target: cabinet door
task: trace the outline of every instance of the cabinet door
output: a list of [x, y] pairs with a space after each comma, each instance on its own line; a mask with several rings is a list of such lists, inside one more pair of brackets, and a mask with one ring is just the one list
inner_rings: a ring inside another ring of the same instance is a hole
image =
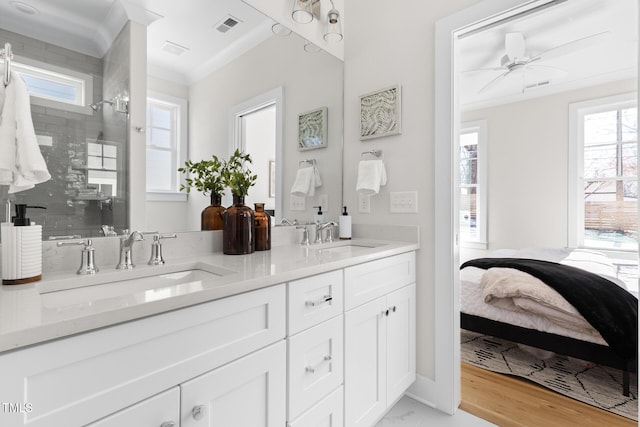
[[384, 312], [387, 308], [385, 296], [370, 302], [345, 313], [345, 425], [351, 427], [370, 427], [386, 410], [386, 338], [386, 324]]
[[391, 405], [402, 396], [405, 391], [415, 380], [416, 361], [415, 308], [415, 283], [392, 293], [387, 296], [387, 306], [390, 314], [385, 317], [387, 325], [387, 405]]
[[178, 427], [180, 414], [180, 391], [179, 387], [175, 387], [116, 413], [94, 423], [89, 424], [85, 427], [121, 427], [125, 426], [148, 427]]
[[286, 343], [281, 341], [210, 372], [181, 385], [181, 427], [200, 427], [213, 426], [236, 427], [282, 427], [286, 421]]

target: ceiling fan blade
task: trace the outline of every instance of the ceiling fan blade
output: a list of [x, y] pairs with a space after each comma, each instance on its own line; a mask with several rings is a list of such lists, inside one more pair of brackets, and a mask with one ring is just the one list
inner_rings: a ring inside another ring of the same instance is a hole
[[491, 67], [489, 68], [482, 68], [466, 70], [461, 71], [462, 74], [466, 74], [478, 72], [497, 71], [505, 71], [505, 68], [501, 67]]
[[509, 70], [495, 78], [490, 81], [478, 91], [478, 95], [484, 93], [489, 90], [497, 84], [502, 80], [508, 75], [512, 72]]
[[597, 43], [599, 43], [611, 36], [611, 32], [607, 31], [588, 36], [563, 44], [557, 46], [539, 54], [531, 58], [530, 62], [555, 58], [589, 47]]
[[523, 33], [519, 32], [514, 32], [505, 34], [505, 50], [507, 55], [512, 63], [520, 59], [524, 58], [525, 54], [525, 39]]

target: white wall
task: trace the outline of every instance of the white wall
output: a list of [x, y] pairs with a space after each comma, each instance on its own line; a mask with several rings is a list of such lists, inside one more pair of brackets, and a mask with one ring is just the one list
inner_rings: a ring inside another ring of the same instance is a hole
[[[228, 114], [231, 108], [249, 99], [280, 86], [284, 87], [283, 172], [283, 216], [300, 220], [313, 220], [312, 208], [320, 194], [329, 194], [330, 218], [337, 219], [340, 209], [342, 177], [341, 173], [343, 100], [342, 93], [343, 63], [325, 52], [310, 54], [304, 52], [302, 39], [296, 36], [282, 38], [274, 36], [226, 66], [190, 86], [189, 90], [190, 112], [190, 149], [189, 158], [195, 161], [217, 155], [224, 158], [229, 156]], [[297, 150], [298, 114], [323, 106], [329, 107], [329, 140], [327, 148], [301, 152]], [[289, 195], [299, 161], [307, 158], [315, 158], [323, 181], [314, 198], [307, 198], [307, 210], [303, 212], [289, 212]], [[209, 202], [203, 197], [193, 193], [189, 198], [188, 222], [200, 224], [200, 212]]]
[[[463, 122], [483, 119], [488, 121], [488, 250], [534, 246], [567, 247], [568, 219], [567, 207], [568, 193], [568, 182], [567, 169], [568, 163], [569, 103], [576, 102], [633, 91], [637, 88], [634, 79], [625, 81], [567, 92], [521, 102], [462, 113]], [[481, 255], [479, 251], [463, 250], [460, 257], [466, 259]]]
[[[434, 249], [434, 175], [434, 24], [438, 20], [476, 2], [472, 0], [452, 0], [445, 2], [428, 2], [416, 0], [399, 3], [383, 1], [351, 0], [344, 2], [349, 23], [345, 28], [345, 118], [344, 195], [346, 203], [352, 212], [354, 223], [379, 224], [408, 224], [421, 226], [421, 248], [417, 254], [417, 374], [433, 379], [437, 378], [434, 357], [434, 281], [433, 277]], [[359, 142], [359, 95], [389, 86], [395, 84], [402, 84], [402, 135]], [[388, 184], [371, 201], [371, 214], [358, 214], [357, 209], [357, 195], [355, 191], [357, 166], [361, 153], [375, 148], [382, 150], [388, 176]], [[389, 191], [418, 190], [418, 214], [389, 214]]]
[[[195, 227], [190, 224], [187, 218], [187, 201], [146, 201], [146, 211], [145, 230], [152, 231], [169, 232], [167, 231], [181, 232], [199, 229], [200, 223], [198, 222]], [[175, 97], [189, 100], [189, 90], [188, 86], [179, 84], [151, 76], [147, 76], [147, 90], [161, 93]]]

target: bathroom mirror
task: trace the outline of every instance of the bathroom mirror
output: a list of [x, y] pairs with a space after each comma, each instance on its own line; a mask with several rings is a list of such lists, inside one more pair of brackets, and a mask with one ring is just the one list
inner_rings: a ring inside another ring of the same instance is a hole
[[[282, 146], [278, 156], [265, 164], [268, 175], [275, 168], [278, 179], [264, 178], [280, 187], [269, 191], [283, 206], [278, 216], [305, 221], [313, 219], [313, 205], [319, 205], [319, 196], [328, 196], [330, 217], [338, 218], [342, 202], [342, 138], [343, 70], [342, 61], [323, 51], [313, 54], [304, 51], [304, 40], [293, 33], [286, 38], [269, 33], [269, 37], [249, 48], [245, 45], [241, 54], [235, 53], [236, 44], [220, 48], [220, 57], [201, 56], [201, 63], [215, 64], [207, 74], [186, 78], [169, 69], [163, 72], [162, 61], [147, 65], [154, 92], [165, 87], [186, 87], [189, 115], [188, 159], [196, 161], [215, 155], [226, 157], [231, 151], [232, 144], [229, 132], [229, 112], [231, 107], [275, 88], [282, 88], [284, 95], [282, 137]], [[55, 134], [56, 126], [61, 126], [62, 117], [53, 118], [36, 129], [47, 149], [56, 155], [48, 164], [54, 178], [63, 181], [59, 189], [44, 187], [36, 197], [30, 195], [38, 192], [38, 188], [8, 197], [17, 203], [57, 205], [44, 213], [33, 211], [31, 219], [44, 226], [44, 236], [69, 236], [98, 237], [104, 234], [101, 224], [114, 225], [116, 233], [134, 223], [142, 231], [200, 231], [200, 211], [209, 204], [207, 197], [191, 191], [186, 201], [145, 201], [146, 212], [139, 217], [136, 209], [129, 213], [129, 200], [146, 200], [146, 193], [140, 193], [140, 181], [146, 178], [137, 171], [129, 169], [127, 130], [134, 133], [140, 124], [126, 123], [126, 115], [116, 110], [117, 99], [129, 95], [115, 89], [101, 77], [94, 80], [93, 95], [75, 121], [75, 127], [64, 130], [64, 142], [79, 145], [75, 149], [69, 145], [61, 146], [62, 136]], [[95, 34], [89, 28], [106, 21], [108, 16], [123, 14], [149, 23], [148, 32], [162, 22], [162, 11], [132, 8], [145, 6], [142, 1], [115, 2], [70, 0], [56, 5], [56, 11], [44, 6], [31, 18], [23, 11], [10, 10], [10, 5], [1, 6], [0, 35], [19, 34], [10, 40], [20, 46], [19, 36], [27, 36], [29, 41], [22, 44], [45, 51], [31, 55], [45, 64], [57, 62], [72, 65], [79, 61], [94, 62], [104, 58], [98, 54], [85, 55], [87, 42], [82, 40], [82, 34]], [[327, 106], [328, 146], [308, 154], [297, 150], [299, 113]], [[290, 211], [289, 194], [299, 163], [310, 157], [314, 158], [324, 182], [313, 197], [306, 198], [306, 210]], [[207, 31], [213, 32], [216, 24], [238, 7], [249, 7], [240, 0], [216, 2], [227, 9], [207, 18]], [[55, 30], [37, 20], [49, 17], [48, 12], [54, 13], [64, 25]], [[113, 116], [116, 123], [103, 128], [91, 121], [99, 114]], [[87, 163], [94, 165], [99, 161], [120, 171], [117, 176], [102, 167], [89, 176]], [[31, 24], [17, 28], [14, 23], [15, 13], [24, 15], [22, 20], [35, 19]], [[74, 60], [58, 58], [66, 50], [79, 52]], [[132, 42], [131, 56], [146, 55], [137, 47], [140, 43]], [[179, 61], [181, 57], [167, 53], [165, 63]], [[125, 132], [123, 141], [113, 140], [112, 133]], [[111, 37], [99, 30], [99, 44]], [[133, 98], [128, 100], [130, 106], [147, 100]], [[3, 203], [7, 197], [6, 188], [0, 187]], [[114, 61], [109, 61], [113, 68], [127, 68]], [[64, 117], [75, 113], [62, 111], [56, 115]], [[159, 2], [157, 7], [168, 7], [169, 2]], [[275, 23], [264, 16], [269, 28]], [[194, 24], [192, 32], [203, 31]], [[82, 157], [72, 165], [70, 158]], [[97, 104], [95, 110], [88, 107], [90, 103]], [[129, 188], [134, 188], [134, 194], [126, 194]], [[209, 34], [211, 44], [215, 44], [213, 35]], [[69, 179], [77, 179], [82, 182], [74, 184]], [[109, 46], [102, 46], [103, 51], [109, 51]], [[36, 11], [41, 2], [34, 2]], [[80, 29], [72, 29], [74, 22]]]

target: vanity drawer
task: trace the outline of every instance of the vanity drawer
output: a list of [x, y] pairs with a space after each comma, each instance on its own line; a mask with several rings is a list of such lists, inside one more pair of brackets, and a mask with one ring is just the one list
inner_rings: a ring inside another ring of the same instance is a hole
[[343, 349], [343, 316], [340, 315], [288, 339], [288, 365], [289, 420], [294, 419], [304, 411], [343, 383], [344, 372]]
[[157, 393], [275, 342], [285, 338], [286, 289], [284, 284], [196, 305], [134, 321], [0, 355], [0, 369], [1, 387], [4, 401], [31, 403], [33, 410], [26, 414], [2, 414], [2, 425], [8, 427], [28, 425], [32, 427], [69, 426], [84, 425], [149, 397]]
[[338, 270], [290, 282], [288, 286], [288, 295], [289, 299], [288, 310], [288, 335], [292, 335], [337, 315], [343, 312], [343, 270]]
[[344, 404], [343, 399], [343, 387], [340, 387], [329, 395], [313, 406], [299, 417], [293, 421], [288, 423], [288, 427], [344, 427], [343, 412], [343, 408]]
[[404, 286], [415, 282], [415, 252], [406, 253], [346, 268], [344, 272], [345, 288], [345, 310], [349, 310], [364, 303], [375, 299]]

